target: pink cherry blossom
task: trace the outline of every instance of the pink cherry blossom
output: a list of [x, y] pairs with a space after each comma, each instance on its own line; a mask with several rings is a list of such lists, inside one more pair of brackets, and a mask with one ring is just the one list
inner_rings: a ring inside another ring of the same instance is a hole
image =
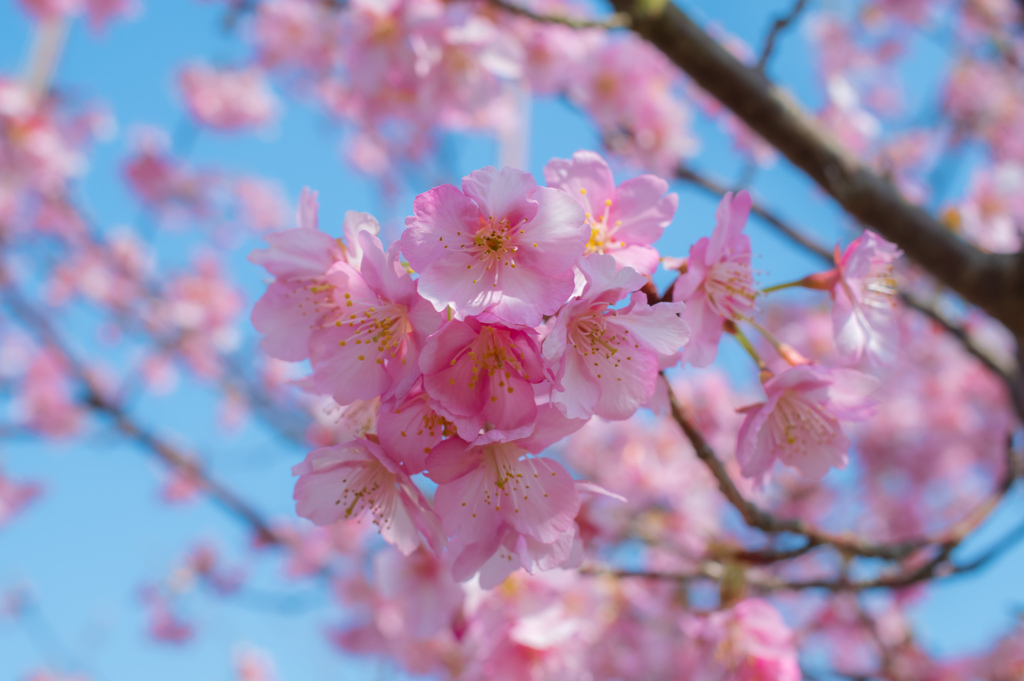
[[244, 646], [236, 649], [232, 655], [236, 677], [238, 681], [274, 681], [278, 678], [275, 671], [274, 661], [271, 655], [264, 650], [250, 646]]
[[45, 20], [57, 19], [80, 11], [84, 0], [18, 0], [24, 9], [37, 18]]
[[138, 13], [142, 7], [137, 0], [85, 0], [85, 9], [91, 28], [97, 31], [104, 29], [112, 20], [119, 18], [129, 18]]
[[134, 131], [131, 142], [133, 150], [123, 164], [122, 172], [130, 188], [147, 207], [164, 212], [176, 210], [191, 215], [206, 215], [209, 211], [211, 178], [195, 171], [173, 156], [169, 151], [170, 141], [163, 131], [153, 128], [141, 128]]
[[328, 66], [339, 47], [335, 41], [338, 33], [338, 14], [318, 0], [266, 0], [257, 4], [253, 24], [253, 39], [261, 64], [268, 67], [283, 66], [300, 66], [319, 70]]
[[711, 614], [708, 618], [701, 638], [712, 646], [708, 659], [711, 669], [719, 668], [724, 673], [720, 676], [707, 676], [732, 681], [798, 681], [802, 678], [793, 633], [773, 606], [762, 599], [746, 599], [729, 609]]
[[25, 483], [17, 482], [7, 477], [0, 470], [0, 526], [9, 521], [42, 493], [43, 487], [36, 483]]
[[965, 236], [985, 250], [992, 252], [1009, 253], [1017, 252], [1024, 242], [1021, 231], [1024, 226], [1024, 167], [1015, 163], [1005, 163], [975, 173], [963, 201], [955, 214]]
[[151, 638], [157, 642], [177, 645], [181, 645], [191, 640], [195, 634], [194, 627], [186, 621], [174, 610], [174, 600], [155, 588], [147, 587], [142, 592], [141, 597], [146, 606], [148, 613], [148, 632]]
[[234, 193], [238, 200], [238, 213], [237, 220], [246, 228], [261, 232], [286, 227], [288, 207], [282, 188], [277, 183], [254, 177], [243, 177], [234, 181]]
[[744, 476], [763, 482], [777, 458], [810, 479], [821, 479], [831, 467], [843, 468], [846, 464], [850, 440], [840, 427], [840, 421], [862, 421], [871, 415], [876, 402], [867, 396], [878, 387], [878, 380], [865, 374], [847, 369], [830, 370], [820, 366], [806, 364], [791, 367], [768, 379], [763, 385], [768, 401], [745, 408], [746, 417], [739, 431], [736, 457]]
[[24, 419], [27, 426], [49, 437], [59, 438], [72, 436], [80, 428], [84, 414], [82, 408], [72, 394], [73, 387], [68, 372], [67, 364], [62, 355], [48, 349], [38, 352], [31, 360], [24, 375], [22, 394]]
[[[463, 322], [456, 320], [449, 321], [435, 334], [428, 338], [420, 356], [420, 366], [423, 372], [426, 392], [451, 416], [461, 419], [481, 419], [499, 429], [513, 429], [533, 424], [537, 411], [533, 385], [545, 381], [546, 373], [535, 334], [531, 331], [482, 324], [471, 318]], [[472, 433], [466, 432], [463, 437], [471, 437]]]
[[834, 304], [832, 315], [837, 351], [840, 358], [849, 363], [856, 364], [862, 361], [874, 366], [891, 364], [894, 360], [897, 331], [894, 308], [895, 304], [896, 284], [893, 278], [893, 263], [902, 254], [898, 248], [872, 232], [866, 230], [863, 235], [851, 243], [837, 260], [838, 283], [833, 290]]
[[630, 267], [644, 275], [651, 276], [657, 268], [659, 253], [652, 245], [671, 222], [678, 203], [678, 194], [668, 193], [667, 181], [653, 175], [642, 175], [626, 181], [616, 187], [608, 164], [595, 152], [577, 151], [570, 160], [553, 158], [545, 167], [545, 178], [549, 186], [564, 190], [577, 199], [586, 212], [585, 219], [591, 233], [586, 253], [607, 253], [613, 256], [619, 265]]
[[682, 353], [682, 360], [698, 367], [708, 366], [716, 356], [724, 321], [745, 319], [753, 312], [756, 293], [751, 266], [750, 238], [742, 232], [751, 207], [751, 198], [745, 190], [737, 194], [727, 193], [719, 204], [716, 214], [716, 226], [710, 238], [704, 236], [691, 247], [686, 272], [680, 275], [673, 287], [673, 301], [687, 304], [682, 316], [694, 334]]
[[516, 325], [537, 326], [544, 315], [554, 314], [573, 291], [572, 265], [583, 252], [588, 236], [582, 210], [566, 192], [537, 186], [530, 174], [510, 168], [499, 170], [489, 166], [464, 178], [462, 190], [445, 184], [415, 198], [414, 215], [407, 219], [401, 250], [419, 273], [419, 292], [439, 310], [452, 307], [456, 320], [486, 314], [488, 319]]
[[[550, 569], [570, 558], [575, 530], [574, 520], [580, 506], [579, 492], [570, 474], [557, 461], [531, 455], [583, 423], [569, 424], [549, 407], [532, 436], [515, 441], [472, 445], [458, 438], [452, 438], [434, 447], [427, 459], [428, 476], [439, 485], [435, 495], [435, 506], [447, 536], [452, 537], [453, 575], [462, 582], [483, 568], [496, 552], [505, 551], [506, 561], [515, 555], [522, 564], [533, 569]], [[500, 567], [487, 583], [496, 584], [509, 573]]]
[[323, 276], [337, 315], [335, 320], [312, 332], [309, 343], [314, 382], [318, 390], [331, 395], [342, 405], [358, 399], [402, 397], [420, 374], [419, 353], [425, 338], [439, 328], [443, 319], [417, 292], [417, 286], [399, 261], [399, 243], [393, 242], [386, 255], [379, 240], [371, 234], [365, 232], [360, 235], [361, 263], [358, 270], [347, 262], [338, 262]]
[[441, 558], [420, 548], [410, 556], [403, 556], [396, 551], [382, 551], [374, 557], [374, 574], [382, 595], [396, 602], [398, 615], [411, 635], [420, 638], [425, 638], [450, 625], [463, 603], [464, 595], [462, 588], [451, 578], [449, 565]]
[[343, 444], [316, 450], [308, 454], [304, 462], [293, 467], [293, 474], [300, 476], [294, 491], [297, 513], [320, 525], [327, 525], [343, 519], [361, 520], [365, 515], [377, 526], [383, 538], [407, 556], [423, 544], [433, 548], [439, 545], [437, 521], [427, 501], [412, 481], [379, 445], [367, 439], [359, 439]]
[[581, 259], [578, 266], [587, 282], [583, 291], [566, 305], [551, 324], [543, 345], [545, 360], [559, 363], [556, 376], [562, 384], [551, 393], [551, 400], [571, 418], [586, 418], [592, 415], [614, 420], [626, 419], [653, 396], [658, 376], [660, 358], [677, 352], [689, 339], [689, 327], [680, 317], [686, 306], [682, 303], [660, 303], [650, 306], [644, 293], [633, 293], [627, 306], [620, 308], [613, 307], [620, 299], [643, 286], [647, 279], [627, 266], [619, 270], [613, 256], [595, 254]]
[[[252, 322], [257, 331], [266, 335], [260, 344], [269, 355], [282, 360], [299, 361], [308, 357], [309, 351], [308, 345], [311, 332], [337, 314], [326, 278], [327, 272], [335, 263], [347, 259], [344, 245], [319, 230], [317, 195], [307, 188], [303, 190], [298, 209], [298, 228], [267, 235], [268, 249], [253, 251], [249, 256], [250, 261], [265, 268], [276, 278], [253, 309]], [[376, 232], [374, 224], [369, 231]]]
[[218, 70], [204, 64], [194, 64], [184, 69], [179, 76], [179, 85], [190, 113], [198, 122], [216, 129], [227, 131], [261, 126], [271, 121], [276, 112], [276, 100], [265, 79], [263, 72], [255, 68]]
[[377, 433], [383, 447], [399, 459], [407, 473], [412, 474], [422, 472], [426, 467], [426, 459], [432, 448], [445, 437], [455, 434], [456, 426], [435, 410], [433, 401], [420, 385], [409, 392], [402, 400], [382, 405], [378, 415]]

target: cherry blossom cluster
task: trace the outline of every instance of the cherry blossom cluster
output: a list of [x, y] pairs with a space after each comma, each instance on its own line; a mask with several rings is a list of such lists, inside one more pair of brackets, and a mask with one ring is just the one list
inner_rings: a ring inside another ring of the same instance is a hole
[[[345, 406], [369, 404], [369, 430], [350, 442], [314, 451], [294, 470], [300, 477], [295, 493], [299, 514], [323, 524], [368, 514], [386, 539], [408, 554], [424, 543], [438, 551], [448, 538], [455, 576], [463, 580], [479, 572], [484, 584], [496, 585], [515, 568], [546, 569], [572, 560], [581, 493], [602, 491], [574, 479], [562, 465], [538, 454], [592, 417], [627, 419], [654, 397], [660, 369], [675, 363], [690, 334], [681, 303], [650, 302], [642, 289], [658, 263], [652, 244], [672, 219], [677, 201], [663, 180], [645, 175], [615, 186], [608, 165], [596, 154], [581, 151], [568, 161], [556, 160], [547, 167], [548, 187], [539, 187], [527, 172], [486, 168], [465, 177], [461, 188], [445, 184], [417, 197], [403, 235], [385, 250], [371, 215], [348, 213], [341, 242], [318, 230], [316, 196], [304, 193], [297, 229], [268, 236], [271, 248], [251, 257], [276, 277], [252, 313], [268, 354], [290, 361], [309, 359], [313, 372], [304, 383]], [[432, 506], [409, 476], [425, 472], [437, 486]]]
[[[591, 114], [618, 152], [636, 158], [655, 170], [668, 173], [681, 156], [693, 155], [698, 145], [690, 132], [691, 106], [685, 101], [685, 82], [661, 53], [629, 34], [613, 35], [601, 29], [580, 30], [557, 24], [540, 24], [477, 0], [446, 2], [438, 0], [357, 0], [340, 4], [316, 0], [262, 0], [244, 20], [253, 53], [245, 65], [218, 67], [197, 63], [184, 68], [178, 80], [189, 114], [198, 122], [218, 130], [238, 130], [268, 123], [275, 115], [274, 98], [263, 74], [270, 73], [335, 117], [351, 123], [358, 132], [347, 148], [351, 158], [364, 172], [392, 175], [402, 159], [424, 160], [433, 148], [436, 128], [452, 130], [478, 129], [506, 132], [515, 127], [521, 98], [527, 90], [546, 95], [567, 94], [576, 105]], [[566, 2], [536, 2], [538, 9], [582, 16], [582, 10]]]
[[[575, 480], [561, 464], [540, 453], [593, 418], [627, 420], [642, 406], [663, 410], [668, 395], [659, 372], [682, 362], [703, 368], [714, 359], [724, 329], [738, 335], [737, 322], [749, 323], [772, 338], [754, 319], [756, 296], [749, 238], [742, 232], [750, 207], [749, 194], [727, 195], [719, 206], [715, 231], [694, 244], [672, 287], [670, 300], [649, 300], [645, 289], [661, 258], [652, 245], [672, 219], [677, 200], [664, 181], [646, 174], [616, 185], [606, 162], [593, 152], [578, 152], [571, 160], [554, 159], [545, 168], [546, 188], [523, 171], [487, 167], [465, 177], [461, 188], [444, 184], [418, 196], [401, 237], [384, 249], [374, 217], [349, 211], [342, 241], [319, 231], [316, 194], [306, 190], [301, 201], [298, 228], [268, 236], [269, 248], [250, 257], [275, 277], [252, 313], [268, 354], [286, 361], [309, 360], [312, 372], [301, 384], [357, 414], [352, 440], [313, 451], [295, 470], [297, 513], [321, 525], [366, 516], [406, 555], [423, 544], [438, 552], [447, 544], [454, 576], [461, 581], [479, 573], [482, 586], [495, 586], [520, 565], [531, 572], [580, 561], [577, 519], [585, 495], [608, 495], [602, 487]], [[820, 366], [775, 340], [782, 366], [773, 370], [757, 356], [767, 401], [744, 407], [736, 454], [744, 475], [763, 483], [777, 459], [815, 480], [846, 464], [850, 441], [840, 421], [861, 421], [872, 413], [877, 380], [855, 369]], [[836, 256], [836, 268], [793, 284], [832, 291], [837, 352], [850, 365], [890, 362], [893, 247], [869, 232]], [[410, 476], [422, 473], [438, 485], [431, 503]]]

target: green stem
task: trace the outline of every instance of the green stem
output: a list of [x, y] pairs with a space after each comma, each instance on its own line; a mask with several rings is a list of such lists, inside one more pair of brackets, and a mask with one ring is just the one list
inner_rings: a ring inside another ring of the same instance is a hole
[[766, 294], [789, 288], [799, 287], [803, 287], [803, 279], [779, 284], [766, 287], [760, 290], [760, 293]]
[[760, 370], [766, 370], [766, 365], [758, 352], [751, 342], [735, 324], [727, 324], [727, 330], [737, 341], [751, 357], [755, 362]]

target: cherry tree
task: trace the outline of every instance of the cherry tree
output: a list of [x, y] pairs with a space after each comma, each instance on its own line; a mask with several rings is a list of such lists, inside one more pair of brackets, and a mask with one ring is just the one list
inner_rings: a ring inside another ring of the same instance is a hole
[[[751, 45], [731, 32], [728, 17], [760, 3], [727, 3], [711, 21], [690, 3], [661, 0], [208, 0], [205, 9], [234, 56], [195, 53], [172, 74], [182, 124], [173, 132], [150, 126], [113, 133], [118, 113], [55, 78], [68, 30], [85, 20], [93, 42], [145, 20], [146, 6], [133, 0], [18, 0], [35, 36], [25, 70], [0, 75], [0, 429], [4, 441], [62, 443], [83, 452], [114, 435], [160, 463], [162, 500], [175, 508], [204, 497], [251, 536], [238, 561], [198, 535], [190, 551], [134, 590], [149, 639], [186, 655], [204, 631], [179, 605], [189, 591], [225, 604], [259, 595], [253, 574], [278, 563], [280, 588], [319, 584], [315, 597], [339, 622], [322, 641], [341, 655], [387, 660], [397, 675], [441, 679], [1010, 680], [1024, 671], [1024, 627], [1008, 626], [975, 649], [950, 653], [930, 644], [914, 609], [948, 581], [976, 579], [1017, 548], [1024, 526], [990, 521], [1013, 510], [1024, 387], [1018, 347], [1024, 321], [1024, 3], [1006, 0], [802, 0], [780, 4]], [[199, 137], [262, 135], [288, 108], [302, 108], [332, 124], [343, 158], [393, 208], [394, 216], [357, 211], [328, 186], [307, 186], [291, 197], [279, 178], [188, 158]], [[212, 403], [225, 432], [244, 428], [285, 445], [293, 478], [293, 513], [275, 518], [236, 481], [208, 465], [219, 436], [187, 425]], [[127, 144], [116, 181], [140, 216], [123, 228], [94, 216], [81, 181], [99, 144], [114, 133]], [[52, 498], [45, 478], [22, 478], [14, 457], [0, 468], [0, 537]], [[554, 151], [534, 143], [530, 103], [555, 103], [589, 127], [594, 148]], [[30, 629], [41, 615], [31, 587], [0, 583], [2, 620]], [[231, 655], [235, 679], [274, 679], [273, 649], [239, 647]], [[496, 150], [492, 163], [455, 173], [444, 149], [451, 139]], [[91, 679], [82, 666], [43, 660], [12, 679]], [[173, 418], [153, 417], [177, 382], [204, 396]], [[199, 254], [172, 258], [160, 238], [186, 233]], [[922, 95], [912, 82], [923, 54], [936, 89]], [[247, 284], [232, 263], [240, 252], [263, 280]], [[764, 257], [767, 234], [799, 258]], [[799, 58], [803, 73], [777, 67], [784, 51]], [[699, 225], [694, 196], [717, 206]]]

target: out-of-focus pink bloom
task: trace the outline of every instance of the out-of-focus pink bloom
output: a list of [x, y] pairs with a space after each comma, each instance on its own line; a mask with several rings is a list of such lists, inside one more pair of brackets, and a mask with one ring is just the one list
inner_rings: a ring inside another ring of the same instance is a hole
[[264, 0], [257, 5], [253, 25], [253, 38], [261, 63], [268, 67], [279, 66], [299, 66], [317, 69], [328, 67], [337, 48], [338, 14], [319, 0]]
[[25, 677], [25, 681], [90, 681], [87, 677], [76, 674], [67, 674], [59, 672], [54, 672], [47, 670], [38, 670]]
[[176, 348], [196, 373], [206, 377], [216, 376], [221, 370], [221, 357], [235, 349], [239, 341], [238, 332], [234, 324], [242, 306], [242, 295], [225, 277], [219, 261], [209, 252], [195, 259], [192, 272], [180, 275], [167, 282], [162, 297], [156, 300], [145, 313], [150, 329], [159, 330], [167, 329], [178, 333]]
[[79, 12], [82, 8], [84, 0], [18, 0], [24, 9], [37, 19], [46, 20], [58, 19]]
[[509, 167], [499, 171], [489, 166], [464, 178], [461, 191], [452, 185], [442, 185], [416, 197], [413, 216], [409, 217], [401, 240], [402, 251], [419, 274], [419, 292], [440, 311], [451, 306], [457, 319], [485, 315], [486, 320], [526, 326], [538, 326], [543, 316], [555, 313], [573, 291], [572, 265], [584, 249], [588, 236], [582, 210], [567, 193], [554, 189], [537, 186], [530, 174]]
[[585, 253], [609, 253], [620, 266], [628, 266], [646, 276], [651, 276], [658, 267], [659, 254], [652, 244], [660, 238], [664, 230], [671, 222], [678, 203], [678, 194], [668, 192], [668, 182], [654, 175], [642, 175], [625, 181], [616, 188], [610, 167], [598, 154], [588, 151], [577, 151], [571, 159], [552, 159], [545, 167], [545, 178], [549, 186], [564, 190], [576, 199], [586, 212], [585, 219], [591, 230]]
[[867, 396], [879, 386], [876, 378], [848, 369], [829, 369], [816, 365], [805, 364], [788, 368], [763, 383], [768, 401], [745, 408], [746, 417], [739, 431], [736, 457], [744, 476], [763, 482], [777, 458], [810, 479], [821, 479], [831, 467], [845, 468], [850, 441], [840, 427], [840, 421], [859, 421], [868, 418], [873, 412], [876, 402]]
[[927, 22], [936, 6], [942, 3], [933, 0], [872, 0], [865, 11], [870, 14], [876, 12], [892, 18], [912, 24], [923, 24]]
[[419, 353], [425, 339], [440, 327], [443, 317], [418, 295], [416, 285], [399, 261], [399, 243], [393, 242], [385, 255], [381, 241], [365, 231], [360, 236], [361, 263], [358, 269], [345, 262], [336, 262], [324, 276], [334, 308], [338, 311], [336, 321], [312, 332], [309, 345], [314, 382], [318, 391], [332, 395], [342, 405], [356, 400], [379, 397], [384, 400], [403, 396], [420, 375]]
[[[414, 23], [409, 42], [413, 56], [412, 68], [417, 78], [416, 89], [417, 98], [426, 111], [433, 111], [441, 123], [457, 128], [494, 124], [492, 111], [499, 99], [503, 81], [517, 81], [522, 75], [523, 50], [519, 42], [500, 25], [486, 17], [467, 12], [465, 7], [446, 5], [439, 16], [426, 18], [427, 11], [420, 10], [422, 19]], [[402, 4], [430, 6], [422, 1]]]
[[1005, 253], [1017, 252], [1024, 243], [1024, 166], [1014, 163], [1005, 163], [976, 173], [972, 179], [964, 200], [958, 207], [958, 223], [965, 236], [985, 250], [992, 252]]
[[127, 18], [139, 12], [141, 7], [137, 0], [85, 0], [85, 9], [91, 28], [98, 31], [103, 29], [113, 20], [119, 18]]
[[177, 209], [187, 214], [204, 215], [209, 212], [211, 178], [197, 173], [170, 155], [168, 148], [170, 143], [163, 131], [152, 128], [141, 128], [132, 135], [132, 153], [124, 162], [122, 172], [129, 186], [147, 207], [163, 211]]
[[42, 20], [52, 20], [74, 15], [83, 11], [87, 14], [91, 27], [95, 30], [102, 30], [112, 19], [129, 15], [137, 11], [139, 7], [136, 0], [19, 0], [23, 7], [36, 18]]
[[62, 357], [49, 350], [41, 350], [31, 361], [24, 375], [21, 397], [26, 425], [48, 437], [67, 437], [73, 435], [80, 427], [83, 414], [81, 408], [71, 394], [70, 378], [67, 367]]
[[580, 75], [570, 83], [569, 95], [591, 113], [602, 130], [609, 138], [612, 149], [661, 174], [670, 174], [680, 159], [694, 154], [698, 146], [691, 132], [691, 111], [683, 96], [677, 72], [666, 56], [645, 41], [630, 36], [625, 39], [606, 41], [592, 54], [586, 56], [579, 65]]
[[826, 90], [829, 102], [819, 114], [820, 120], [836, 137], [841, 144], [856, 154], [867, 154], [881, 132], [881, 124], [875, 116], [864, 108], [861, 96], [846, 77], [836, 74], [828, 79]]
[[832, 314], [837, 352], [840, 358], [852, 364], [863, 362], [873, 366], [889, 365], [894, 361], [898, 332], [895, 322], [895, 307], [896, 284], [893, 278], [893, 263], [902, 254], [898, 248], [872, 232], [866, 230], [862, 236], [852, 242], [837, 260], [838, 281], [833, 289], [834, 303]]
[[277, 108], [276, 100], [261, 70], [254, 68], [218, 70], [203, 64], [197, 64], [185, 68], [179, 76], [178, 82], [190, 114], [200, 123], [220, 130], [229, 131], [261, 126], [272, 120]]
[[233, 593], [243, 584], [246, 579], [245, 571], [239, 567], [231, 568], [224, 567], [215, 546], [209, 543], [202, 543], [195, 545], [187, 558], [187, 567], [200, 577], [220, 595]]
[[673, 301], [687, 304], [681, 318], [687, 322], [693, 335], [682, 353], [682, 360], [698, 367], [708, 366], [716, 356], [724, 320], [745, 320], [754, 310], [756, 293], [751, 266], [751, 250], [749, 237], [742, 232], [751, 207], [751, 198], [745, 190], [736, 194], [726, 193], [716, 210], [716, 226], [710, 238], [704, 236], [691, 247], [686, 272], [680, 275], [673, 286]]
[[[541, 24], [532, 20], [502, 17], [503, 28], [511, 28], [524, 50], [524, 74], [533, 92], [544, 95], [553, 95], [567, 90], [580, 76], [581, 66], [586, 63], [587, 56], [591, 54], [606, 41], [605, 32], [581, 30], [557, 24]], [[577, 8], [569, 4], [556, 9], [565, 16]]]
[[148, 617], [148, 632], [151, 638], [158, 642], [180, 645], [189, 641], [194, 635], [194, 628], [174, 611], [172, 601], [165, 595], [155, 588], [150, 587], [143, 590], [141, 597], [146, 606]]
[[244, 226], [256, 231], [266, 231], [285, 228], [287, 222], [288, 204], [280, 185], [274, 182], [252, 177], [237, 179], [234, 183], [234, 191], [238, 204], [237, 220]]
[[0, 526], [9, 521], [42, 493], [43, 487], [36, 483], [20, 483], [12, 480], [0, 472]]
[[502, 431], [532, 425], [537, 413], [533, 385], [544, 381], [546, 374], [539, 347], [532, 331], [485, 325], [473, 319], [449, 321], [427, 340], [420, 357], [426, 391], [449, 416], [477, 423], [475, 427], [459, 426], [464, 438], [472, 439], [486, 421]]
[[[461, 587], [452, 580], [449, 566], [442, 559], [427, 551], [421, 549], [408, 556], [403, 556], [395, 551], [382, 551], [374, 557], [374, 574], [382, 595], [401, 606], [399, 614], [404, 629], [415, 638], [425, 638], [450, 625], [463, 602], [464, 593]], [[387, 616], [387, 612], [382, 610], [380, 617]]]
[[238, 681], [274, 681], [277, 677], [273, 658], [267, 651], [250, 646], [242, 646], [235, 649], [232, 654], [234, 670]]
[[774, 607], [761, 599], [746, 599], [727, 610], [713, 613], [708, 618], [699, 638], [712, 647], [707, 656], [708, 671], [717, 670], [722, 674], [699, 677], [736, 681], [798, 681], [802, 678], [793, 633]]
[[438, 548], [443, 540], [439, 535], [437, 519], [424, 496], [399, 466], [376, 443], [363, 439], [312, 451], [302, 463], [293, 467], [292, 474], [300, 476], [294, 491], [297, 513], [320, 525], [328, 525], [343, 519], [361, 520], [367, 516], [378, 528], [383, 538], [407, 556], [425, 542], [432, 548]]
[[194, 500], [203, 489], [204, 484], [201, 478], [182, 467], [175, 467], [169, 474], [160, 491], [162, 500], [168, 503], [180, 503]]
[[650, 306], [644, 293], [633, 293], [627, 306], [620, 308], [612, 307], [625, 296], [640, 289], [648, 279], [627, 266], [619, 270], [613, 256], [594, 254], [580, 259], [578, 266], [586, 282], [584, 289], [563, 308], [550, 326], [543, 345], [545, 359], [558, 367], [555, 375], [562, 385], [553, 389], [550, 399], [571, 418], [587, 418], [594, 415], [613, 420], [626, 419], [653, 396], [659, 372], [659, 358], [672, 355], [686, 343], [690, 334], [689, 328], [679, 315], [684, 312], [684, 303], [660, 303]]
[[290, 524], [275, 524], [274, 530], [277, 535], [284, 538], [287, 556], [283, 564], [283, 573], [287, 579], [300, 579], [322, 573], [337, 556], [351, 556], [362, 549], [362, 542], [372, 529], [360, 523], [337, 522], [326, 526], [310, 526], [304, 522], [300, 528]]

